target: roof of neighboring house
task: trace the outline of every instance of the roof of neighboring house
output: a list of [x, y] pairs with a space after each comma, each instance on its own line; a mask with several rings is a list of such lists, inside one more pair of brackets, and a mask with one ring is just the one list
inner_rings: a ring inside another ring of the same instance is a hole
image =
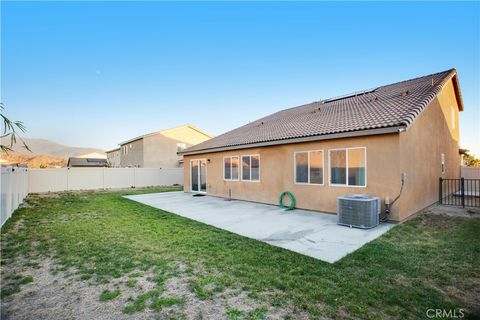
[[106, 153], [92, 152], [94, 153], [89, 153], [77, 156], [77, 158], [93, 158], [106, 159]]
[[107, 160], [102, 158], [88, 158], [70, 157], [68, 160], [67, 166], [70, 167], [106, 167], [107, 165]]
[[463, 108], [456, 70], [451, 69], [446, 71], [392, 84], [339, 97], [324, 100], [280, 111], [223, 134], [212, 139], [186, 149], [181, 153], [186, 154], [202, 153], [270, 145], [337, 138], [349, 136], [371, 135], [392, 132], [397, 132], [410, 126], [427, 105], [433, 100], [452, 77], [459, 107], [462, 112]]
[[118, 151], [120, 151], [120, 147], [106, 151], [107, 154], [110, 153]]
[[153, 136], [159, 134], [165, 135], [180, 140], [182, 140], [182, 136], [178, 133], [185, 129], [189, 129], [198, 133], [205, 136], [208, 139], [214, 138], [212, 136], [189, 124], [185, 124], [187, 125], [183, 125], [172, 128], [167, 129], [150, 133], [136, 137], [132, 139], [119, 143], [119, 145], [123, 145], [134, 141], [142, 139], [146, 137]]

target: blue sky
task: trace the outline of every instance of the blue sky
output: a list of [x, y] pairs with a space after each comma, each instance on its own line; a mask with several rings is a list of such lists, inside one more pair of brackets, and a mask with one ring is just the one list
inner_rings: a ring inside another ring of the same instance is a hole
[[336, 3], [210, 2], [206, 3], [126, 2], [1, 2], [1, 100], [6, 106], [6, 113], [12, 118], [24, 121], [28, 128], [28, 137], [47, 138], [67, 145], [112, 148], [119, 142], [145, 133], [189, 123], [215, 136], [280, 109], [457, 67], [466, 110], [461, 115], [461, 145], [480, 155], [479, 103], [480, 53], [480, 6], [478, 2], [378, 3]]

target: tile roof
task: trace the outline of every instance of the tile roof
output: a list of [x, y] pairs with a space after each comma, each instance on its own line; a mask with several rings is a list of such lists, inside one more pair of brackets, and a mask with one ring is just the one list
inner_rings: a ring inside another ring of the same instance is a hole
[[125, 141], [118, 144], [121, 146], [128, 143], [148, 137], [153, 136], [159, 134], [165, 134], [174, 132], [180, 130], [184, 128], [188, 128], [199, 133], [203, 135], [209, 139], [213, 137], [202, 131], [194, 126], [189, 124], [184, 124], [186, 125], [182, 125], [175, 127], [166, 129], [142, 135]]
[[[213, 151], [220, 148], [240, 146], [245, 147], [253, 144], [273, 142], [289, 143], [289, 139], [301, 138], [385, 128], [408, 127], [441, 90], [444, 84], [456, 74], [455, 68], [442, 72], [384, 86], [340, 97], [320, 101], [280, 111], [191, 147], [185, 150], [184, 154]], [[455, 85], [458, 91], [458, 81]]]

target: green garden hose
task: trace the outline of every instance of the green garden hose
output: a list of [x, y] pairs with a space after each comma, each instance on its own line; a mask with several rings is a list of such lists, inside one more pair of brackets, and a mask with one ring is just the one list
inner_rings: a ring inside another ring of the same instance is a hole
[[[296, 200], [292, 193], [287, 191], [286, 191], [282, 193], [281, 194], [279, 198], [279, 206], [283, 209], [288, 210], [292, 210], [294, 209], [296, 204]], [[284, 205], [283, 200], [286, 194], [287, 195], [288, 195], [290, 199], [290, 204], [288, 207]]]

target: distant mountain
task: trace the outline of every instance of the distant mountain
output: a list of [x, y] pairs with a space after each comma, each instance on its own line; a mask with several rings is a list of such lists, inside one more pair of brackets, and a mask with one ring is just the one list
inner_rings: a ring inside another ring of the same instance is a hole
[[20, 164], [26, 164], [28, 168], [50, 168], [65, 167], [67, 164], [67, 157], [57, 157], [45, 155], [23, 154], [18, 153], [14, 152], [10, 152], [7, 154], [2, 153], [0, 158], [2, 163], [6, 165], [19, 163]]
[[58, 157], [74, 157], [79, 156], [85, 154], [97, 152], [98, 153], [105, 154], [105, 151], [100, 149], [92, 148], [73, 147], [59, 144], [49, 140], [43, 139], [27, 138], [23, 139], [32, 151], [32, 153], [25, 149], [22, 144], [18, 143], [13, 147], [13, 150], [18, 153], [26, 154], [31, 155], [44, 155]]

